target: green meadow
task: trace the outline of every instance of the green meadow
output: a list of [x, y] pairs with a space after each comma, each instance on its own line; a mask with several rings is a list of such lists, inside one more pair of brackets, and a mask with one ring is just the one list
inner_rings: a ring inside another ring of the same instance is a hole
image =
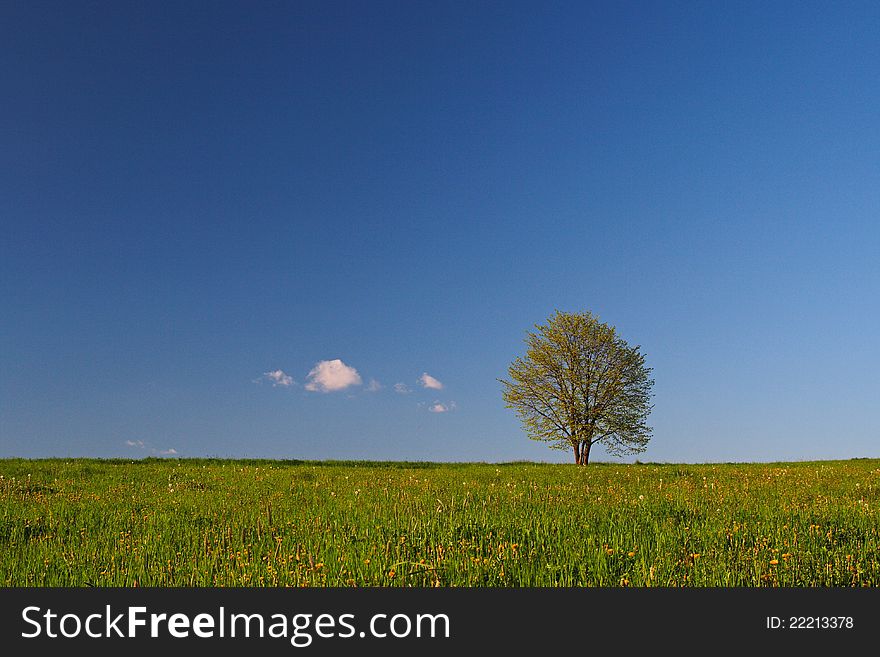
[[0, 459], [0, 586], [303, 586], [532, 587], [584, 586], [683, 587], [843, 587], [880, 586], [880, 460], [754, 464], [592, 464], [588, 466], [525, 463], [465, 464], [197, 460]]

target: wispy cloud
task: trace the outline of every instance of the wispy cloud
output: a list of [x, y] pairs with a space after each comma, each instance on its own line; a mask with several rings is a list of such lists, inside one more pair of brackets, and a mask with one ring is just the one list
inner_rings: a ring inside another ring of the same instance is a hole
[[438, 380], [426, 372], [424, 372], [419, 379], [422, 386], [429, 389], [433, 389], [438, 390], [443, 389], [443, 384]]
[[455, 410], [457, 406], [455, 402], [453, 401], [446, 404], [439, 402], [441, 401], [436, 401], [427, 409], [433, 413], [442, 413], [449, 412]]
[[371, 379], [368, 384], [366, 388], [366, 392], [377, 392], [384, 388], [381, 383], [375, 379]]
[[276, 386], [288, 387], [295, 384], [292, 377], [288, 375], [281, 369], [278, 369], [273, 371], [265, 372], [261, 378], [256, 381], [264, 379], [272, 382], [273, 387]]
[[396, 393], [401, 394], [409, 394], [412, 390], [404, 383], [401, 382], [394, 384], [393, 388]]
[[151, 454], [159, 456], [174, 456], [178, 454], [177, 450], [173, 448], [161, 449], [156, 449], [149, 444], [142, 440], [126, 440], [125, 445], [129, 447], [133, 447], [138, 449], [147, 451]]
[[345, 389], [351, 386], [361, 384], [361, 378], [356, 369], [345, 364], [339, 359], [327, 360], [318, 362], [308, 375], [309, 382], [305, 386], [306, 390], [326, 393]]

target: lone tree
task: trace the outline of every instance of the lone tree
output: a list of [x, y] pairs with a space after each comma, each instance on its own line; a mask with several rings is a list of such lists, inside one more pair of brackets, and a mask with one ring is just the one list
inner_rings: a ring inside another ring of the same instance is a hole
[[587, 465], [592, 445], [601, 442], [611, 454], [629, 454], [644, 451], [653, 431], [646, 423], [651, 409], [651, 368], [647, 367], [639, 346], [631, 347], [618, 336], [614, 327], [601, 322], [590, 313], [566, 313], [557, 310], [544, 325], [535, 325], [536, 332], [527, 332], [525, 342], [528, 348], [524, 357], [515, 359], [508, 369], [510, 381], [501, 380], [505, 404], [516, 411], [531, 439], [551, 442], [553, 448], [573, 450], [575, 464]]

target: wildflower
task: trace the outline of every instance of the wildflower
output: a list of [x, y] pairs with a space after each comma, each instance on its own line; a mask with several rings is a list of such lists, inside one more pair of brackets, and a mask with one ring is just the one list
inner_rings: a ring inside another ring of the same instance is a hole
[[772, 559], [769, 561], [770, 565], [776, 565], [779, 563], [778, 559]]

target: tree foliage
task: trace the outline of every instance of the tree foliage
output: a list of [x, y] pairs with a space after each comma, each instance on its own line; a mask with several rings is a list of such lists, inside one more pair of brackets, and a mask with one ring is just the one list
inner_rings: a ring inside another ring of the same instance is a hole
[[501, 380], [505, 405], [515, 410], [530, 438], [551, 443], [553, 448], [572, 449], [576, 463], [587, 465], [592, 445], [601, 443], [609, 453], [619, 455], [645, 451], [653, 429], [646, 422], [651, 410], [652, 369], [647, 367], [639, 346], [631, 347], [618, 335], [614, 327], [601, 322], [589, 312], [571, 313], [556, 311], [544, 325], [535, 325], [535, 332], [526, 332], [527, 351], [524, 357], [517, 357], [508, 368], [509, 380]]

